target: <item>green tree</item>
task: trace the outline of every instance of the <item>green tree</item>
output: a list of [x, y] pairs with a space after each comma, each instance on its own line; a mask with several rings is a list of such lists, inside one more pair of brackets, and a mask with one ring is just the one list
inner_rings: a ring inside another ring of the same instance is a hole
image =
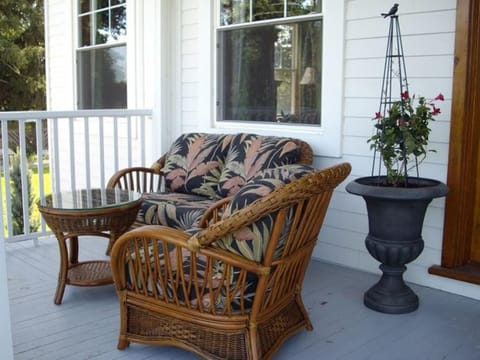
[[[10, 187], [11, 189], [11, 209], [12, 213], [13, 235], [24, 234], [24, 224], [23, 209], [22, 194], [21, 161], [20, 152], [17, 148], [17, 151], [14, 155], [12, 161], [10, 173], [11, 179]], [[33, 214], [33, 209], [36, 199], [33, 190], [31, 176], [31, 170], [27, 169], [27, 178], [28, 209], [30, 221], [29, 228], [30, 232], [35, 232], [39, 229], [38, 219], [34, 219]]]
[[44, 110], [46, 106], [44, 32], [44, 23], [43, 0], [0, 0], [0, 111], [29, 110]]

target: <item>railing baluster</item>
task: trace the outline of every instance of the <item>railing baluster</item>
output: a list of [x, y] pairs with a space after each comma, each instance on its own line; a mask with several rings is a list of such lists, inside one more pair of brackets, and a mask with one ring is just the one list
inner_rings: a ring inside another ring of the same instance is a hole
[[[54, 163], [54, 167], [50, 166], [50, 173], [53, 178], [52, 187], [53, 185], [52, 192], [57, 192], [61, 190], [60, 182], [60, 178], [59, 143], [60, 143], [59, 134], [58, 124], [59, 118], [55, 117], [49, 120], [50, 123], [51, 121], [53, 130], [52, 129], [53, 139], [53, 151], [49, 152], [49, 156], [50, 162], [53, 156]], [[53, 169], [53, 174], [51, 173]]]
[[114, 152], [114, 165], [115, 163], [114, 171], [118, 171], [119, 169], [119, 149], [118, 142], [119, 144], [118, 137], [118, 124], [115, 117], [114, 119], [113, 117], [113, 126], [114, 132], [113, 130], [114, 136], [114, 144], [113, 148]]
[[85, 149], [85, 179], [87, 186], [87, 188], [91, 188], [91, 172], [90, 170], [91, 166], [90, 147], [90, 143], [89, 139], [90, 135], [90, 130], [89, 123], [91, 119], [92, 118], [87, 118], [83, 117], [84, 125], [84, 139], [85, 145], [84, 143]]
[[[2, 133], [3, 169], [4, 183], [2, 184], [5, 191], [5, 200], [7, 212], [2, 211], [2, 219], [4, 214], [6, 214], [7, 230], [7, 234], [12, 234], [13, 232], [12, 224], [11, 203], [10, 178], [10, 164], [9, 149], [8, 145], [9, 141], [8, 126], [8, 118], [1, 121]], [[2, 227], [2, 236], [3, 232], [4, 227]], [[2, 208], [3, 206], [3, 200], [2, 202]]]
[[25, 125], [25, 121], [19, 121], [19, 149], [17, 149], [17, 154], [19, 162], [21, 183], [21, 201], [22, 205], [23, 225], [23, 234], [30, 234], [30, 227], [29, 200], [28, 173], [28, 163], [26, 153], [26, 140]]
[[128, 116], [126, 119], [127, 123], [127, 132], [128, 136], [127, 137], [128, 157], [128, 166], [131, 167], [133, 163], [132, 160], [132, 116]]
[[[105, 119], [102, 115], [102, 117], [99, 117], [98, 125], [99, 137], [99, 153], [100, 165], [105, 164], [105, 151], [104, 130], [104, 123]], [[106, 182], [107, 182], [105, 174], [105, 166], [100, 166], [100, 182], [103, 187]]]
[[76, 149], [75, 143], [74, 128], [74, 122], [75, 118], [69, 118], [68, 128], [69, 132], [69, 136], [70, 156], [70, 177], [71, 187], [72, 191], [73, 191], [77, 190], [76, 183], [76, 167], [75, 163]]

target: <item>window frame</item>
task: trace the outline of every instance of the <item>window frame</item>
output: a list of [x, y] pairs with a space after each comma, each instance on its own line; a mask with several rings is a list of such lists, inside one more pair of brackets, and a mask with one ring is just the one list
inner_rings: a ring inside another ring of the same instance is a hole
[[[234, 132], [245, 131], [254, 132], [259, 134], [296, 137], [308, 142], [312, 147], [315, 155], [330, 157], [340, 157], [342, 153], [341, 144], [341, 137], [343, 122], [343, 74], [344, 52], [344, 23], [345, 9], [344, 0], [323, 1], [323, 30], [321, 102], [321, 125], [298, 125], [294, 124], [239, 121], [219, 121], [217, 117], [218, 81], [218, 75], [217, 66], [219, 66], [217, 54], [217, 30], [220, 26], [219, 1], [213, 1], [210, 7], [204, 7], [200, 13], [201, 18], [208, 19], [204, 28], [200, 29], [200, 49], [213, 49], [210, 53], [200, 58], [200, 67], [202, 74], [199, 78], [199, 82], [209, 84], [211, 91], [201, 92], [199, 97], [201, 126], [212, 132]], [[298, 21], [299, 17], [306, 20], [318, 18], [317, 14], [311, 14], [282, 19], [286, 22]], [[203, 72], [204, 68], [210, 70]], [[208, 43], [210, 47], [206, 47]]]

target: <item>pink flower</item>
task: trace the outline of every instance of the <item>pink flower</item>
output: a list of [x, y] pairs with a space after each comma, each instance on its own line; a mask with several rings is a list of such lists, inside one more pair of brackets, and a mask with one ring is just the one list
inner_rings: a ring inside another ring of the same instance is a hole
[[404, 100], [408, 100], [410, 98], [409, 93], [408, 91], [405, 91], [401, 93], [401, 99]]
[[375, 116], [374, 119], [377, 120], [378, 120], [383, 118], [382, 114], [379, 112], [375, 112]]
[[432, 104], [432, 109], [433, 107], [432, 114], [433, 115], [437, 115], [441, 113], [440, 108], [436, 108], [434, 104]]
[[437, 100], [444, 101], [444, 97], [442, 93], [439, 93], [435, 98], [434, 100]]

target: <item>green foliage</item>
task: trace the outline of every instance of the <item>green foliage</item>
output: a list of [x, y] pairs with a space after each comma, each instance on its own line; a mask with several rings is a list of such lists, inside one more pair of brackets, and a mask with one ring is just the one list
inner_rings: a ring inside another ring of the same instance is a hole
[[[21, 159], [19, 149], [14, 155], [12, 161], [10, 173], [11, 183], [10, 182], [11, 192], [11, 207], [12, 215], [13, 235], [24, 234], [24, 218], [23, 214], [22, 191], [21, 166]], [[33, 219], [34, 205], [36, 201], [32, 186], [32, 173], [30, 169], [27, 169], [27, 188], [28, 196], [29, 216], [31, 220], [29, 227], [30, 231], [33, 232], [37, 231], [39, 227], [38, 218], [35, 222]]]
[[435, 106], [435, 101], [439, 100], [443, 101], [443, 96], [441, 93], [434, 99], [428, 102], [425, 97], [419, 96], [416, 101], [415, 96], [410, 97], [407, 91], [401, 94], [401, 100], [396, 101], [392, 104], [387, 117], [377, 112], [374, 119], [378, 122], [374, 125], [377, 130], [375, 134], [367, 141], [371, 143], [371, 148], [379, 153], [387, 172], [387, 181], [390, 185], [397, 186], [403, 182], [408, 175], [408, 171], [418, 166], [426, 157], [428, 152], [432, 152], [435, 150], [428, 150], [428, 143], [431, 130], [428, 123], [435, 120], [434, 116], [440, 113], [440, 109]]
[[0, 5], [0, 111], [33, 110], [45, 110], [46, 99], [45, 82], [45, 66], [43, 0], [1, 0]]

